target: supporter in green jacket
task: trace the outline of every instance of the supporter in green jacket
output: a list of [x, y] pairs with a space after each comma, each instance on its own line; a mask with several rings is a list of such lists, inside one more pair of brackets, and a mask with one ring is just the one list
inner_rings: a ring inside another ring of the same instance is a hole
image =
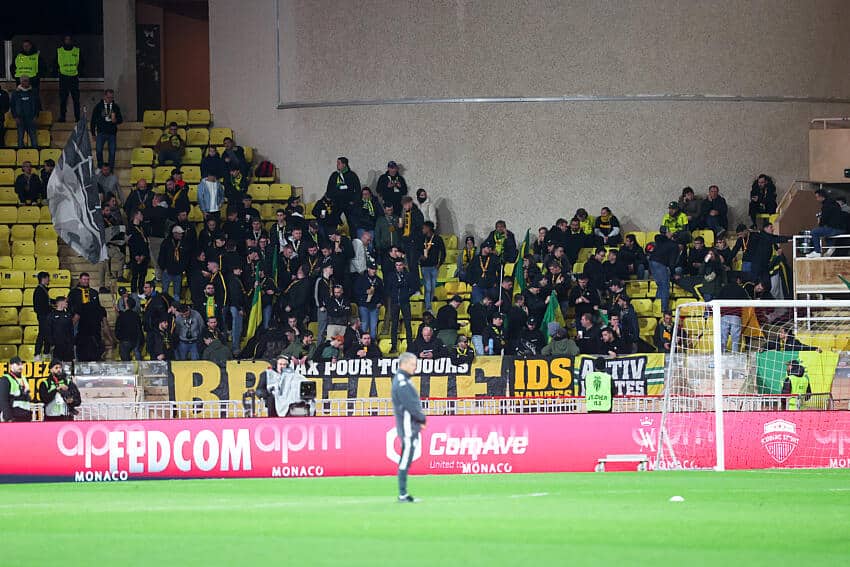
[[563, 328], [559, 328], [555, 333], [550, 343], [544, 346], [541, 351], [542, 356], [579, 356], [580, 350], [574, 341], [568, 337], [567, 329]]

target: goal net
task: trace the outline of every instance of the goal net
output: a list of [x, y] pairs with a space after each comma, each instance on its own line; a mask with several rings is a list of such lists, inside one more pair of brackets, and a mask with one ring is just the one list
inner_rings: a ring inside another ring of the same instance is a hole
[[850, 366], [850, 301], [714, 301], [681, 305], [676, 310], [670, 354], [667, 359], [662, 419], [657, 446], [656, 469], [748, 469], [782, 467], [850, 467]]

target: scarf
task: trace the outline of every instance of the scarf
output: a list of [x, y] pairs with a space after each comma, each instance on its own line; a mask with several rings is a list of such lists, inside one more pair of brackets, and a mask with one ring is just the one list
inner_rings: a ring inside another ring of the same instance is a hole
[[374, 217], [375, 215], [374, 205], [371, 199], [364, 199], [362, 202], [362, 209], [366, 211], [369, 217]]
[[404, 218], [403, 225], [404, 223], [403, 236], [405, 237], [409, 237], [411, 233], [412, 223], [412, 210], [404, 211]]
[[216, 316], [216, 311], [215, 296], [207, 296], [205, 303], [205, 312], [207, 318]]
[[506, 234], [502, 234], [501, 232], [496, 231], [494, 235], [494, 241], [495, 246], [494, 247], [497, 255], [501, 256], [503, 252], [504, 248], [504, 244], [506, 240]]

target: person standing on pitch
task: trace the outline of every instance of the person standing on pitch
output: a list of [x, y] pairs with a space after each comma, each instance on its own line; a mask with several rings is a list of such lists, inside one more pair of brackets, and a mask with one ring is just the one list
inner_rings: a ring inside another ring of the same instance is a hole
[[416, 450], [419, 446], [419, 432], [426, 427], [426, 417], [422, 410], [419, 394], [411, 382], [411, 375], [416, 372], [417, 356], [409, 352], [405, 352], [399, 356], [397, 372], [393, 375], [392, 388], [392, 400], [398, 436], [401, 440], [401, 453], [399, 462], [398, 473], [399, 494], [398, 501], [403, 503], [418, 501], [407, 492], [407, 483], [408, 469], [413, 460]]
[[585, 392], [587, 412], [605, 412], [609, 413], [612, 411], [613, 383], [612, 377], [607, 371], [607, 360], [603, 357], [599, 357], [594, 360], [594, 371], [586, 375], [585, 380]]

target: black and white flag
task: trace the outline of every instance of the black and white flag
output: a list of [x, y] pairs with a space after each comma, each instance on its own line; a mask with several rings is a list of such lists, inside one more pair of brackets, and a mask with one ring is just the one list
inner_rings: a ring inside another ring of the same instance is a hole
[[107, 259], [107, 253], [104, 224], [99, 195], [94, 183], [94, 172], [91, 143], [86, 125], [86, 114], [84, 110], [81, 119], [76, 125], [57, 163], [48, 183], [47, 192], [48, 203], [54, 226], [59, 237], [75, 251], [92, 263], [98, 263]]

